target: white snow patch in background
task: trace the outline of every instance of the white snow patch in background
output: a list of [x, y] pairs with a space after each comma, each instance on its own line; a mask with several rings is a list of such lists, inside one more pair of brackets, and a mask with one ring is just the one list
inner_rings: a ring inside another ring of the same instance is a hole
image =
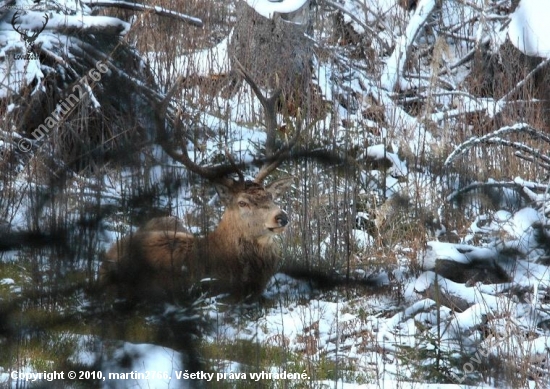
[[[387, 91], [392, 91], [396, 85], [400, 84], [402, 80], [401, 75], [407, 56], [405, 53], [413, 42], [416, 36], [418, 31], [424, 23], [435, 5], [435, 0], [420, 0], [417, 4], [416, 9], [407, 26], [405, 32], [398, 40], [395, 48], [392, 54], [387, 61], [381, 77], [381, 86]], [[408, 87], [403, 85], [405, 90]]]
[[527, 230], [535, 223], [540, 222], [540, 216], [538, 212], [532, 208], [528, 207], [520, 210], [514, 214], [512, 218], [508, 219], [501, 227], [512, 236], [516, 238], [520, 238], [523, 237]]
[[[107, 377], [109, 373], [129, 373], [133, 372], [142, 373], [144, 377], [148, 372], [157, 372], [161, 373], [165, 372], [172, 377], [172, 380], [160, 377], [156, 374], [148, 379], [134, 379], [108, 380], [104, 382], [105, 388], [127, 388], [136, 387], [166, 389], [187, 387], [184, 380], [180, 380], [176, 379], [175, 371], [184, 371], [182, 363], [182, 354], [172, 349], [151, 344], [133, 344], [125, 341], [122, 346], [113, 353], [112, 359], [104, 361], [102, 367], [103, 375]], [[127, 366], [123, 363], [131, 360], [131, 366]]]
[[357, 249], [362, 250], [375, 245], [375, 239], [369, 234], [366, 231], [357, 229], [352, 229], [351, 232], [353, 241], [355, 242]]
[[228, 43], [231, 38], [231, 34], [213, 47], [198, 51], [177, 56], [171, 64], [168, 70], [165, 64], [158, 66], [157, 62], [163, 63], [164, 59], [155, 52], [148, 53], [151, 69], [158, 70], [163, 74], [157, 74], [157, 81], [168, 79], [171, 74], [180, 74], [186, 76], [199, 76], [204, 77], [216, 75], [224, 75], [228, 73], [230, 68], [229, 58], [227, 53]]
[[430, 270], [435, 268], [436, 262], [438, 260], [446, 260], [464, 264], [468, 264], [472, 262], [472, 260], [489, 260], [495, 257], [496, 252], [493, 248], [472, 246], [463, 244], [457, 244], [445, 242], [429, 241], [427, 244], [427, 249], [424, 257], [421, 262], [423, 270]]
[[263, 296], [270, 299], [281, 298], [281, 296], [286, 296], [292, 298], [302, 298], [305, 296], [309, 297], [312, 292], [311, 286], [306, 282], [297, 280], [282, 273], [277, 273], [270, 280], [267, 285]]
[[255, 10], [259, 14], [269, 19], [273, 17], [274, 13], [286, 14], [294, 12], [300, 9], [308, 0], [282, 0], [278, 1], [262, 0], [245, 0], [247, 4]]
[[510, 22], [508, 31], [508, 35], [512, 44], [526, 55], [539, 57], [550, 58], [550, 8], [547, 0], [521, 0], [518, 7], [510, 17]]
[[[368, 248], [374, 246], [376, 242], [375, 238], [370, 235], [366, 231], [358, 229], [352, 229], [350, 232], [350, 240], [353, 251], [363, 251]], [[341, 240], [335, 244], [332, 241], [331, 236], [327, 236], [320, 244], [320, 255], [328, 260], [330, 259], [330, 255], [334, 253], [330, 249], [334, 247], [341, 247], [347, 243], [345, 241]]]
[[408, 175], [408, 170], [405, 162], [401, 160], [397, 154], [392, 152], [388, 152], [386, 146], [382, 144], [377, 145], [369, 146], [367, 148], [367, 157], [371, 158], [375, 160], [382, 160], [385, 158], [389, 159], [392, 163], [392, 167], [390, 168], [390, 172], [393, 177], [404, 177]]

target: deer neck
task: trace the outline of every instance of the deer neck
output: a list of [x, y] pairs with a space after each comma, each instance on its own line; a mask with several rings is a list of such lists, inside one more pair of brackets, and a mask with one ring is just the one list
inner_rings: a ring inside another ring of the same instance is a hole
[[210, 252], [210, 256], [215, 256], [219, 258], [236, 257], [241, 256], [244, 244], [247, 248], [256, 247], [256, 250], [261, 251], [264, 247], [269, 245], [271, 238], [267, 237], [262, 237], [258, 239], [247, 237], [244, 232], [238, 229], [239, 224], [227, 218], [223, 217], [216, 229], [205, 237], [206, 243]]

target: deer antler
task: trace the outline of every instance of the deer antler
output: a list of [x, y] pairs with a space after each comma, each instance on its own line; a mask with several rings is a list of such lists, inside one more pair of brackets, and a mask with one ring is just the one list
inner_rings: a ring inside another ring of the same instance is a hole
[[19, 34], [23, 36], [24, 35], [26, 36], [25, 32], [17, 28], [16, 25], [18, 23], [19, 15], [19, 11], [16, 11], [13, 15], [11, 21], [11, 23], [15, 31], [19, 33]]
[[[168, 110], [169, 102], [183, 81], [183, 76], [180, 76], [158, 106], [156, 117], [157, 123], [157, 139], [162, 148], [170, 157], [186, 166], [190, 171], [210, 180], [219, 182], [229, 187], [235, 184], [234, 180], [226, 178], [228, 174], [236, 172], [239, 176], [239, 181], [244, 183], [244, 177], [242, 173], [245, 164], [235, 162], [226, 149], [226, 154], [230, 164], [204, 167], [197, 164], [191, 160], [184, 145], [181, 152], [175, 150], [165, 128], [165, 118]], [[244, 79], [248, 83], [264, 109], [267, 138], [266, 143], [266, 156], [263, 164], [253, 181], [259, 184], [286, 159], [289, 158], [291, 152], [301, 134], [301, 122], [297, 123], [294, 135], [285, 146], [276, 151], [275, 146], [277, 126], [277, 117], [276, 104], [281, 91], [278, 87], [269, 97], [265, 97], [258, 86], [246, 71], [239, 61], [235, 60], [238, 70]], [[177, 113], [173, 119], [175, 133], [182, 128], [182, 122]]]
[[[241, 181], [245, 181], [241, 171], [243, 164], [238, 165], [230, 158], [230, 165], [219, 165], [206, 167], [199, 165], [192, 161], [188, 154], [185, 144], [181, 149], [182, 153], [175, 150], [165, 128], [165, 119], [169, 104], [171, 99], [183, 81], [183, 76], [179, 76], [174, 85], [168, 92], [165, 97], [160, 103], [158, 107], [156, 116], [157, 126], [157, 140], [165, 152], [173, 159], [181, 163], [190, 171], [212, 181], [218, 182], [228, 187], [234, 186], [235, 181], [226, 177], [229, 173], [237, 172]], [[174, 132], [178, 133], [182, 126], [182, 122], [177, 112], [173, 119], [174, 127]]]
[[244, 176], [242, 173], [242, 171], [237, 165], [229, 151], [226, 146], [225, 151], [226, 157], [227, 157], [231, 165], [237, 173], [239, 177], [239, 182], [244, 183], [245, 181]]
[[239, 72], [247, 83], [248, 83], [264, 109], [265, 121], [267, 137], [266, 138], [266, 156], [264, 164], [260, 169], [254, 180], [255, 182], [260, 183], [286, 159], [299, 138], [301, 131], [301, 123], [298, 123], [295, 133], [292, 139], [288, 142], [286, 146], [275, 152], [275, 145], [277, 126], [277, 114], [276, 107], [277, 101], [282, 91], [278, 87], [270, 96], [266, 98], [244, 67], [235, 57], [234, 59], [235, 63]]
[[19, 11], [16, 11], [12, 17], [11, 22], [12, 26], [16, 32], [20, 34], [29, 45], [32, 45], [37, 38], [40, 33], [44, 30], [49, 20], [49, 16], [46, 14], [43, 15], [45, 20], [41, 29], [32, 33], [31, 35], [26, 35], [29, 30], [25, 29], [20, 29], [15, 26], [19, 20], [19, 25], [21, 25]]
[[39, 31], [36, 31], [31, 37], [27, 37], [29, 38], [29, 42], [34, 43], [34, 42], [38, 36], [45, 28], [49, 20], [49, 16], [46, 14], [43, 15], [45, 20], [42, 27]]

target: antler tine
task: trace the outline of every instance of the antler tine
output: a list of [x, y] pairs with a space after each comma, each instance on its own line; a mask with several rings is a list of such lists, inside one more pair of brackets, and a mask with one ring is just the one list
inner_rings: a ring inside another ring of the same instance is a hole
[[269, 164], [266, 164], [261, 167], [258, 173], [254, 179], [255, 183], [262, 183], [265, 178], [279, 166], [281, 162], [276, 161]]
[[234, 160], [226, 146], [225, 148], [225, 152], [228, 159], [230, 163], [234, 168], [239, 177], [239, 182], [244, 183], [245, 179], [244, 180], [244, 176], [241, 170], [237, 165]]
[[37, 36], [45, 29], [47, 25], [49, 20], [49, 16], [46, 14], [42, 15], [44, 16], [45, 22], [44, 22], [42, 27], [37, 33], [36, 31], [36, 36]]
[[17, 11], [13, 14], [12, 18], [11, 23], [15, 31], [19, 33], [20, 34], [22, 34], [20, 30], [20, 29], [15, 26], [17, 22], [17, 19], [19, 19], [19, 11]]
[[239, 72], [247, 83], [249, 84], [252, 90], [260, 102], [264, 109], [266, 130], [267, 135], [266, 142], [266, 157], [264, 165], [260, 169], [254, 180], [255, 182], [260, 183], [273, 171], [280, 165], [296, 142], [300, 132], [298, 128], [293, 138], [286, 147], [275, 152], [275, 145], [277, 125], [276, 112], [276, 103], [282, 91], [280, 88], [275, 89], [271, 96], [265, 97], [258, 86], [240, 62], [235, 57], [234, 61]]
[[260, 183], [272, 172], [286, 159], [290, 156], [291, 151], [297, 142], [301, 133], [301, 126], [298, 126], [292, 139], [288, 143], [287, 145], [270, 157], [265, 159], [264, 165], [260, 169], [254, 180], [255, 182]]
[[[183, 81], [183, 76], [179, 76], [173, 86], [168, 92], [163, 100], [159, 103], [156, 116], [157, 134], [157, 139], [162, 148], [170, 157], [184, 165], [188, 170], [201, 176], [209, 180], [218, 182], [227, 186], [232, 186], [234, 181], [224, 177], [234, 170], [240, 171], [238, 167], [232, 160], [232, 166], [220, 165], [212, 167], [207, 167], [201, 166], [192, 161], [188, 154], [186, 146], [184, 145], [181, 153], [174, 149], [165, 128], [165, 117], [168, 110], [169, 103], [176, 91]], [[182, 123], [177, 113], [173, 119], [176, 134], [182, 127]]]

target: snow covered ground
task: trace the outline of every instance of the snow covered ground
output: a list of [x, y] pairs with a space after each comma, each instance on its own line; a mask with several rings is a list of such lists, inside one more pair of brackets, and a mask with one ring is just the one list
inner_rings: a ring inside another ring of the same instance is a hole
[[[525, 54], [548, 58], [547, 8], [543, 1], [523, 0], [509, 18], [498, 13], [503, 2], [445, 2], [438, 14], [439, 31], [452, 31], [447, 42], [426, 34], [427, 24], [435, 25], [436, 1], [422, 0], [408, 14], [393, 1], [346, 1], [338, 3], [346, 12], [343, 20], [360, 33], [368, 33], [372, 23], [377, 23], [379, 37], [372, 42], [379, 64], [345, 60], [340, 53], [328, 61], [316, 60], [315, 82], [333, 109], [312, 128], [311, 142], [336, 144], [338, 151], [357, 150], [357, 160], [389, 160], [389, 169], [362, 170], [356, 196], [394, 198], [405, 195], [435, 209], [444, 206], [467, 189], [469, 194], [486, 186], [500, 188], [498, 209], [484, 212], [461, 210], [470, 225], [456, 243], [447, 241], [440, 221], [431, 237], [421, 237], [426, 247], [414, 246], [415, 240], [391, 244], [362, 225], [349, 228], [353, 251], [344, 253], [345, 242], [318, 223], [318, 256], [329, 263], [334, 252], [351, 257], [359, 263], [351, 274], [358, 279], [376, 267], [375, 275], [385, 283], [376, 288], [318, 290], [311, 284], [280, 273], [274, 276], [264, 294], [265, 301], [258, 307], [227, 307], [222, 300], [209, 299], [198, 301], [192, 313], [205, 322], [199, 342], [207, 369], [190, 378], [190, 352], [170, 345], [102, 336], [96, 328], [89, 333], [59, 330], [77, 346], [66, 360], [109, 378], [100, 384], [110, 388], [145, 387], [158, 388], [195, 387], [198, 382], [220, 382], [236, 386], [241, 378], [250, 383], [261, 377], [266, 386], [291, 387], [385, 388], [550, 387], [550, 288], [548, 219], [550, 207], [547, 184], [510, 176], [508, 181], [471, 182], [466, 189], [444, 174], [439, 175], [422, 166], [410, 166], [400, 154], [420, 156], [437, 148], [461, 115], [476, 114], [493, 117], [505, 109], [509, 99], [473, 95], [463, 87], [468, 67], [461, 64], [474, 45], [488, 44], [494, 51], [507, 39]], [[235, 96], [213, 96], [211, 109], [189, 108], [190, 115], [216, 135], [208, 137], [189, 153], [206, 162], [217, 160], [223, 143], [237, 160], [252, 161], [267, 139], [261, 125], [262, 107], [248, 87], [243, 87]], [[77, 176], [63, 194], [77, 214], [78, 205], [99, 197], [102, 207], [121, 205], [121, 194], [134, 184], [132, 169], [95, 179]], [[203, 76], [228, 73], [227, 38], [212, 48], [176, 59], [171, 70]], [[9, 189], [21, 195], [3, 214], [16, 232], [28, 229], [39, 182], [22, 170]], [[111, 23], [125, 32], [129, 26], [115, 18], [97, 18], [85, 7], [64, 20], [53, 16], [37, 42], [50, 48], [59, 43], [59, 25], [87, 27]], [[444, 164], [447, 168], [481, 144], [506, 146], [507, 135], [532, 128], [528, 123], [516, 123], [452, 145]], [[44, 76], [36, 59], [8, 68], [6, 60], [0, 62], [1, 79], [10, 79], [11, 94], [34, 82], [39, 85]], [[190, 186], [182, 185], [173, 194], [160, 196], [158, 204], [180, 218], [200, 214]], [[153, 183], [163, 180], [166, 169], [182, 167], [168, 159], [158, 146], [151, 146], [145, 153], [155, 161], [139, 171]], [[35, 274], [25, 269], [20, 277], [0, 274], [0, 300], [22, 295]], [[414, 76], [407, 62], [407, 53], [436, 45], [440, 45], [440, 58]], [[28, 50], [5, 18], [0, 23], [0, 56]], [[304, 1], [248, 1], [269, 18], [274, 12], [293, 11], [304, 5]], [[111, 220], [100, 236], [97, 251], [105, 249], [134, 226]], [[231, 360], [229, 351], [243, 344], [253, 345], [243, 353], [266, 349], [278, 355], [255, 364], [239, 355]], [[320, 196], [337, 196], [349, 187], [328, 175], [317, 174]], [[26, 386], [11, 375], [13, 365], [0, 354], [0, 384], [17, 388]], [[548, 143], [541, 137], [542, 150], [527, 146], [518, 149], [547, 163]], [[45, 368], [31, 358], [16, 362], [20, 372], [39, 373]], [[0, 262], [11, 265], [26, 256], [24, 251], [15, 250], [3, 253]], [[37, 10], [22, 17], [22, 28], [33, 28], [44, 13]], [[292, 199], [287, 206], [294, 209], [296, 225], [311, 211]], [[351, 204], [344, 204], [345, 213], [352, 213], [370, 223], [373, 213], [359, 211]], [[408, 99], [432, 99], [418, 112], [405, 107]], [[47, 274], [53, 267], [45, 254], [36, 266], [37, 271]], [[284, 244], [299, 246], [299, 231], [293, 229]], [[43, 224], [56, 209], [53, 200], [37, 222]], [[201, 205], [210, 207], [217, 202], [211, 191]], [[148, 316], [134, 327], [152, 325], [158, 318]], [[377, 208], [375, 213], [391, 218], [391, 207]], [[390, 263], [380, 268], [370, 264], [376, 259]], [[290, 173], [301, 174], [301, 166], [289, 166]], [[307, 191], [298, 186], [295, 193], [300, 200]], [[0, 99], [8, 96], [8, 88], [0, 88]], [[367, 69], [367, 65], [379, 66], [379, 73]], [[180, 312], [181, 307], [166, 307], [166, 311]], [[92, 262], [96, 269], [101, 259], [97, 255]], [[9, 343], [0, 332], [0, 345]], [[388, 245], [382, 256], [377, 246]], [[297, 247], [291, 254], [306, 255]], [[83, 303], [78, 309], [85, 312], [90, 308]], [[65, 6], [77, 10], [76, 2]], [[30, 1], [17, 4], [33, 7]], [[290, 382], [282, 375], [293, 374]], [[317, 41], [327, 38], [317, 33]], [[347, 100], [346, 108], [337, 101]], [[100, 188], [98, 192], [82, 188]]]

